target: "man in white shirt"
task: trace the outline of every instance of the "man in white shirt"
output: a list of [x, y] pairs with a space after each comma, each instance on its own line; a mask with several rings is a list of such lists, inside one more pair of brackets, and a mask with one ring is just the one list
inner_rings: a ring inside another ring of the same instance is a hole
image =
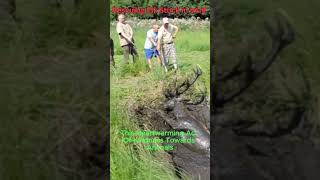
[[169, 23], [169, 19], [166, 17], [164, 18], [163, 19], [163, 24], [160, 28], [158, 34], [157, 50], [160, 52], [163, 59], [162, 60], [164, 66], [166, 71], [167, 71], [167, 68], [170, 56], [172, 57], [172, 61], [175, 69], [177, 69], [176, 50], [175, 51], [174, 39], [179, 30], [179, 28]]
[[145, 41], [144, 48], [145, 55], [150, 69], [152, 69], [152, 64], [151, 60], [154, 55], [157, 58], [158, 64], [161, 64], [161, 62], [158, 51], [156, 49], [157, 45], [158, 33], [159, 26], [155, 24], [154, 24], [151, 29], [147, 32], [147, 37]]

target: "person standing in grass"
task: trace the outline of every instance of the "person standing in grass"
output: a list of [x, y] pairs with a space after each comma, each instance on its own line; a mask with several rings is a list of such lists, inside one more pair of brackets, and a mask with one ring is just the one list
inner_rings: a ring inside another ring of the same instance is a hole
[[129, 55], [132, 55], [133, 59], [133, 61], [134, 63], [137, 57], [138, 59], [138, 54], [135, 48], [134, 43], [133, 35], [133, 31], [131, 27], [125, 20], [125, 15], [121, 14], [118, 17], [118, 22], [116, 28], [116, 30], [119, 36], [120, 44], [123, 50], [124, 59], [124, 63], [127, 64], [129, 63]]
[[159, 54], [156, 48], [157, 46], [158, 32], [159, 26], [155, 24], [154, 24], [150, 30], [148, 31], [147, 32], [147, 37], [145, 41], [144, 48], [145, 55], [150, 69], [152, 69], [152, 64], [151, 60], [154, 55], [157, 59], [158, 64], [162, 65], [161, 64], [161, 61], [159, 55]]
[[169, 19], [166, 17], [164, 17], [163, 20], [163, 24], [160, 28], [158, 34], [157, 50], [160, 52], [162, 59], [163, 57], [162, 62], [166, 72], [167, 70], [168, 65], [169, 61], [169, 57], [171, 56], [174, 67], [174, 69], [177, 69], [177, 63], [175, 46], [174, 41], [175, 38], [177, 33], [178, 33], [179, 29], [178, 27], [173, 25], [169, 23]]

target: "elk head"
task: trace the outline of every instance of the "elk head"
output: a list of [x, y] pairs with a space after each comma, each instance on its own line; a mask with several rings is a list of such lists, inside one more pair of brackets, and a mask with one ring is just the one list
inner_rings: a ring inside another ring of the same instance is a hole
[[166, 89], [164, 93], [167, 101], [165, 104], [165, 109], [167, 113], [171, 115], [172, 118], [167, 118], [166, 121], [173, 129], [181, 131], [193, 131], [196, 135], [195, 139], [196, 143], [191, 145], [187, 144], [185, 145], [189, 150], [209, 156], [210, 148], [209, 116], [210, 108], [205, 104], [201, 103], [204, 102], [206, 94], [205, 91], [203, 91], [200, 98], [195, 102], [185, 99], [180, 97], [189, 90], [192, 85], [194, 85], [198, 78], [201, 76], [202, 72], [200, 68], [196, 67], [193, 71], [194, 73], [191, 78], [186, 78], [181, 84], [177, 85], [177, 77], [174, 82], [175, 87]]
[[190, 89], [190, 88], [197, 80], [202, 74], [202, 73], [201, 69], [197, 66], [197, 67], [193, 69], [194, 74], [192, 78], [186, 78], [181, 84], [177, 85], [177, 78], [175, 74], [174, 84], [174, 88], [169, 88], [165, 89], [164, 94], [167, 100], [165, 107], [166, 110], [173, 110], [175, 102], [178, 101], [184, 102], [186, 104], [191, 104], [196, 105], [201, 103], [205, 100], [206, 92], [207, 91], [201, 91], [201, 97], [195, 102], [190, 102], [190, 100], [184, 99], [181, 98], [181, 94], [182, 95], [187, 91]]

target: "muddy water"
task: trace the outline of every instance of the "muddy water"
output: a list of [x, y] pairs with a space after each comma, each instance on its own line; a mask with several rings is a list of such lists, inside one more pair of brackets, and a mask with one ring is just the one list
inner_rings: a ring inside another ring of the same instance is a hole
[[[189, 130], [195, 132], [195, 144], [173, 144], [176, 148], [175, 150], [168, 152], [171, 155], [173, 163], [176, 168], [178, 177], [182, 171], [190, 176], [194, 180], [210, 180], [210, 108], [207, 102], [202, 103], [197, 105], [188, 105], [182, 102], [178, 99], [173, 99], [167, 102], [164, 107], [158, 107], [152, 109], [157, 109], [150, 115], [151, 110], [147, 110], [143, 112], [149, 114], [148, 117], [153, 121], [156, 129], [165, 130], [180, 130], [187, 131]], [[159, 124], [160, 121], [163, 124]]]
[[135, 110], [136, 118], [139, 124], [145, 124], [146, 121], [150, 121], [154, 130], [164, 131], [162, 130], [170, 131], [174, 130], [181, 131], [191, 131], [195, 132], [195, 144], [181, 143], [170, 144], [176, 147], [173, 151], [167, 151], [171, 156], [173, 165], [176, 167], [176, 173], [179, 178], [181, 173], [189, 175], [194, 180], [210, 180], [210, 108], [207, 101], [205, 101], [200, 104], [194, 105], [185, 103], [178, 98], [174, 98], [170, 100], [160, 103], [155, 107], [149, 107], [145, 105], [141, 105]]
[[[239, 132], [239, 129], [243, 129], [246, 119], [243, 123], [226, 120], [220, 121], [217, 115], [213, 115], [213, 123], [215, 124], [214, 147], [214, 165], [210, 172], [210, 151], [205, 144], [209, 143], [210, 139], [210, 115], [210, 109], [208, 105], [204, 103], [199, 105], [188, 105], [177, 100], [173, 103], [172, 108], [163, 108], [165, 110], [159, 110], [160, 108], [155, 108], [163, 114], [160, 117], [157, 113], [152, 118], [158, 122], [162, 122], [165, 125], [169, 125], [169, 129], [184, 129], [196, 131], [198, 135], [198, 141], [192, 146], [180, 144], [175, 144], [176, 150], [170, 153], [173, 162], [176, 167], [178, 176], [181, 171], [187, 172], [194, 180], [209, 180], [211, 175], [211, 179], [232, 180], [318, 180], [320, 176], [320, 145], [312, 142], [309, 138], [297, 135], [296, 130], [289, 130], [286, 128], [276, 128], [273, 130], [266, 126], [260, 126], [259, 131], [250, 129], [245, 129]], [[310, 130], [302, 128], [301, 127], [298, 134], [304, 134]], [[293, 123], [288, 123], [288, 128], [297, 127], [290, 125]]]
[[215, 126], [214, 133], [214, 164], [215, 166], [212, 172], [216, 179], [237, 180], [318, 180], [320, 176], [320, 147], [318, 142], [319, 137], [312, 137], [307, 135], [310, 131], [307, 120], [303, 121], [302, 112], [298, 110], [297, 113], [293, 113], [293, 118], [289, 118], [290, 121], [273, 121], [273, 128], [259, 123], [248, 126], [247, 119], [231, 118], [227, 118], [228, 113], [224, 114], [224, 119], [216, 114], [213, 117], [212, 122]]
[[168, 116], [164, 119], [173, 129], [182, 130], [189, 130], [194, 131], [196, 135], [194, 144], [175, 144], [176, 148], [171, 154], [172, 155], [172, 159], [178, 171], [181, 170], [185, 172], [191, 176], [193, 180], [210, 180], [210, 115], [210, 108], [206, 102], [198, 105], [188, 105], [182, 102], [178, 99], [174, 99], [174, 105], [172, 109], [167, 110], [166, 115]]

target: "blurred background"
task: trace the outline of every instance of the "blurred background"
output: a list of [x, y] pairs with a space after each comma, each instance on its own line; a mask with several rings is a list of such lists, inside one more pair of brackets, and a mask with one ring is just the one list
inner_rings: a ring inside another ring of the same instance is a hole
[[107, 16], [106, 11], [106, 1], [52, 0], [41, 1], [9, 0], [0, 0], [0, 7], [0, 65], [1, 122], [0, 131], [0, 180], [13, 180], [74, 179], [104, 179], [107, 167], [106, 159], [107, 143], [106, 111], [107, 107], [106, 92], [107, 88], [106, 51], [107, 40], [106, 29]]

